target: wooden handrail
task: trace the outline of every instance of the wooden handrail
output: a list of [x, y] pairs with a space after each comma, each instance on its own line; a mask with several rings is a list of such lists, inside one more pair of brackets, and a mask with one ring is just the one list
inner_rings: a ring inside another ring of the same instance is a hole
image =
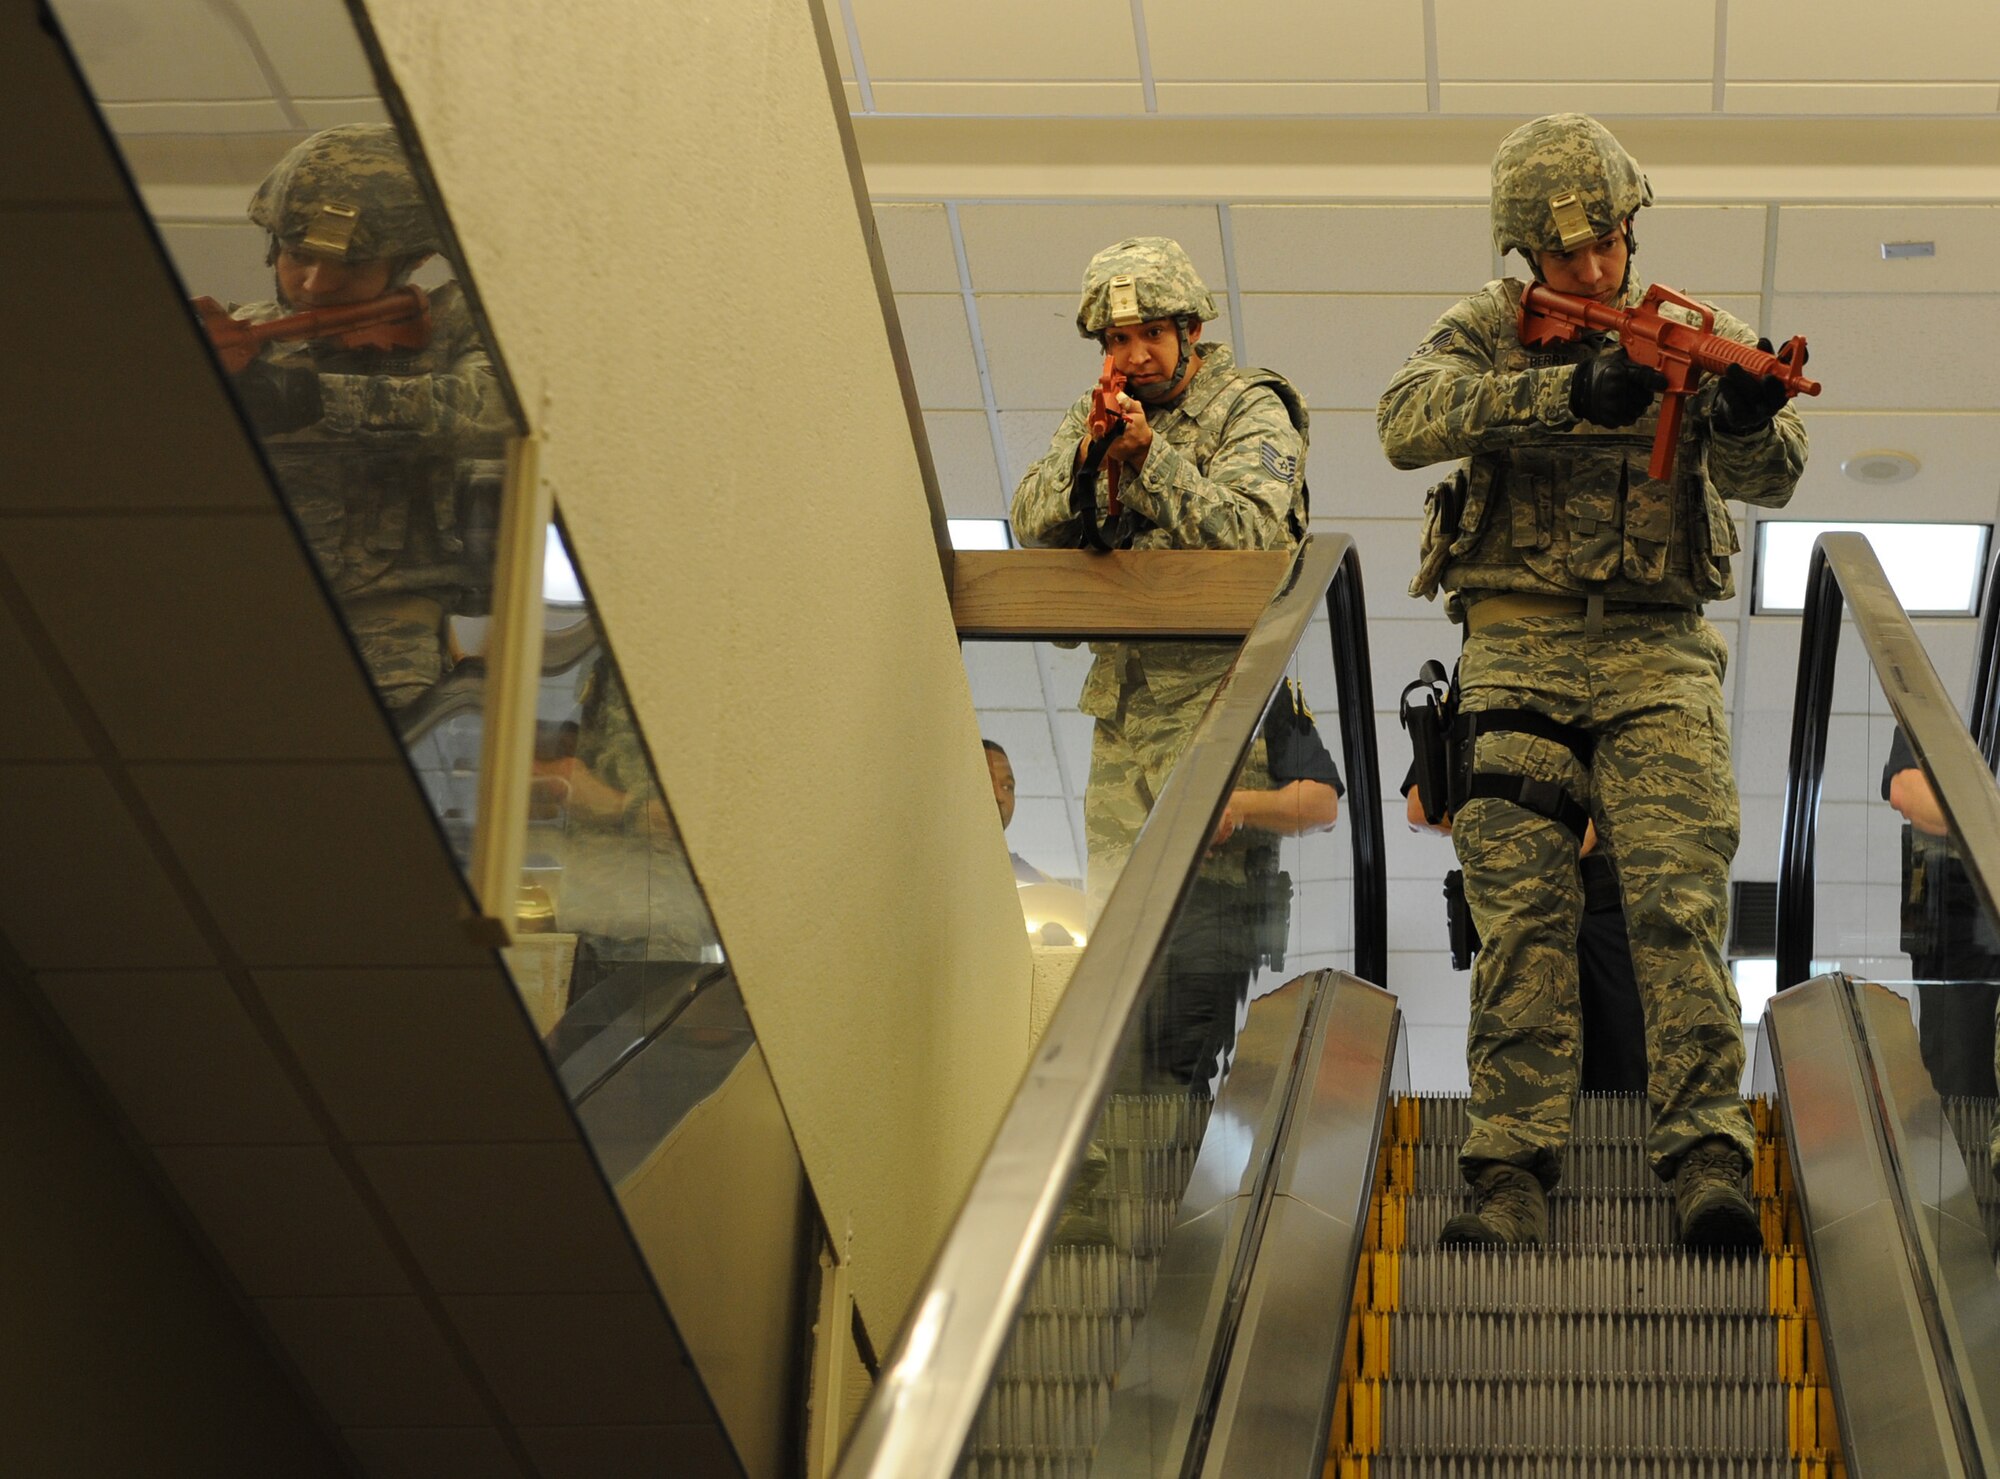
[[1103, 554], [1079, 550], [957, 551], [952, 582], [952, 609], [960, 638], [1026, 638], [1243, 637], [1264, 613], [1293, 564], [1294, 551], [1142, 550]]

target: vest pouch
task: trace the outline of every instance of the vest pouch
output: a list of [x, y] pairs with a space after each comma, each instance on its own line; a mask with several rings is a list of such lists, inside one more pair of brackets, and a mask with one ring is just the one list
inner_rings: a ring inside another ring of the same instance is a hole
[[1564, 509], [1567, 526], [1569, 571], [1575, 577], [1590, 581], [1604, 581], [1617, 574], [1621, 560], [1620, 501], [1616, 484], [1601, 476], [1590, 476], [1588, 468], [1579, 468], [1564, 491]]
[[1638, 585], [1659, 584], [1666, 571], [1678, 492], [1674, 484], [1648, 478], [1643, 465], [1625, 464], [1626, 491], [1624, 501], [1622, 568], [1624, 578]]
[[1448, 478], [1432, 486], [1426, 493], [1419, 550], [1419, 566], [1408, 587], [1408, 595], [1430, 599], [1438, 593], [1442, 574], [1458, 538], [1466, 502], [1467, 470], [1461, 466]]

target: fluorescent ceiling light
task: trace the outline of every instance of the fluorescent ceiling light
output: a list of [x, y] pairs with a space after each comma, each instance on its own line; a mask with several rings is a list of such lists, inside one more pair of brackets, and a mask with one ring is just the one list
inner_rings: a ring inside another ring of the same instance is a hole
[[574, 566], [569, 557], [558, 526], [553, 522], [548, 526], [544, 562], [544, 600], [547, 605], [581, 607], [588, 603]]
[[1776, 961], [1774, 957], [1734, 959], [1730, 966], [1741, 1004], [1741, 1019], [1747, 1023], [1757, 1023], [1776, 991]]
[[1812, 549], [1821, 533], [1857, 531], [1867, 537], [1900, 601], [1911, 615], [1975, 615], [1991, 530], [1990, 525], [1899, 522], [1820, 522], [1765, 520], [1758, 522], [1753, 611], [1762, 614], [1802, 611]]
[[1002, 519], [951, 518], [947, 520], [952, 548], [960, 550], [1005, 550], [1013, 547], [1007, 521]]

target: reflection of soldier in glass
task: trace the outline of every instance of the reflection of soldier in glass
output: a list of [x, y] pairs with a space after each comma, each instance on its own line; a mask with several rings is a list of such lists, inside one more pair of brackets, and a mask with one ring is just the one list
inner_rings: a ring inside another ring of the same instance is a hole
[[1252, 746], [1169, 945], [1163, 985], [1148, 1004], [1146, 1059], [1155, 1074], [1174, 1084], [1203, 1086], [1228, 1056], [1253, 974], [1265, 966], [1282, 970], [1289, 933], [1292, 880], [1279, 866], [1279, 839], [1333, 827], [1343, 787], [1337, 769], [1294, 685], [1288, 683], [1277, 695]]
[[[558, 837], [533, 836], [534, 846], [553, 852], [562, 866], [557, 926], [583, 938], [585, 958], [604, 966], [643, 961], [692, 961], [704, 958], [718, 943], [672, 818], [655, 781], [623, 683], [609, 658], [599, 657], [582, 680], [573, 752], [539, 756], [534, 766], [536, 810], [555, 810], [562, 823]], [[591, 983], [579, 980], [578, 995]]]
[[1919, 1002], [1918, 1025], [1922, 1055], [1938, 1094], [1989, 1097], [1996, 1095], [1995, 1014], [2000, 1005], [2000, 934], [1947, 835], [1948, 827], [1935, 794], [1900, 728], [1896, 730], [1882, 779], [1882, 795], [1904, 819], [1902, 945], [1911, 958]]
[[[331, 338], [273, 341], [233, 378], [238, 399], [264, 442], [283, 492], [386, 706], [400, 711], [434, 685], [446, 666], [445, 622], [450, 614], [483, 611], [491, 586], [491, 550], [482, 547], [493, 513], [467, 508], [468, 459], [499, 457], [511, 420], [461, 289], [450, 282], [428, 295], [429, 329], [421, 344], [375, 348]], [[236, 320], [260, 324], [308, 310], [369, 303], [399, 288], [442, 245], [435, 220], [389, 125], [348, 125], [319, 132], [290, 151], [254, 193], [248, 216], [268, 233], [276, 300], [230, 309]]]
[[[1216, 316], [1216, 304], [1181, 245], [1164, 237], [1129, 238], [1097, 254], [1086, 269], [1076, 324], [1081, 336], [1096, 341], [1128, 381], [1118, 403], [1125, 419], [1102, 454], [1106, 466], [1119, 468], [1122, 523], [1112, 531], [1115, 542], [1139, 549], [1288, 549], [1304, 537], [1306, 414], [1298, 394], [1275, 372], [1237, 368], [1228, 347], [1202, 340], [1203, 324]], [[1078, 705], [1096, 721], [1085, 814], [1089, 859], [1086, 883], [1093, 908], [1100, 908], [1156, 797], [1235, 652], [1225, 644], [1101, 643]], [[1078, 480], [1091, 448], [1088, 393], [1069, 409], [1044, 456], [1029, 469], [1012, 497], [1011, 524], [1024, 546], [1078, 546], [1087, 540]], [[1087, 490], [1101, 512], [1108, 508], [1108, 472]]]

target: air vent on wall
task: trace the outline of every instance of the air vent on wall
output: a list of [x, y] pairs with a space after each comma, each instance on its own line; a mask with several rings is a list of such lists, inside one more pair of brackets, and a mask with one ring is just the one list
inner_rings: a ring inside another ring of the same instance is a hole
[[1775, 954], [1776, 918], [1776, 882], [1738, 881], [1731, 884], [1730, 926], [1726, 953], [1730, 958], [1768, 956]]

